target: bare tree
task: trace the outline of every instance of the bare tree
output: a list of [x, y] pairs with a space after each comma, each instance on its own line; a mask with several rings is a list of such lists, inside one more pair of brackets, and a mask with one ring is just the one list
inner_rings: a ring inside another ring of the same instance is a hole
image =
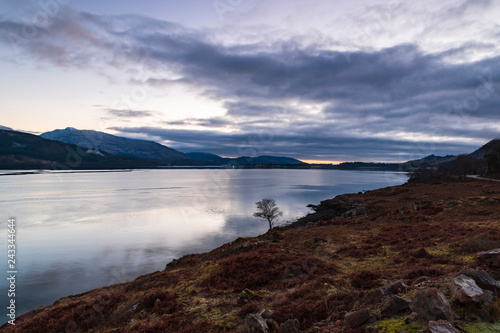
[[274, 199], [267, 199], [265, 198], [260, 201], [256, 202], [257, 210], [252, 216], [259, 218], [263, 220], [267, 220], [269, 224], [269, 230], [273, 227], [274, 222], [277, 218], [283, 214], [278, 208]]

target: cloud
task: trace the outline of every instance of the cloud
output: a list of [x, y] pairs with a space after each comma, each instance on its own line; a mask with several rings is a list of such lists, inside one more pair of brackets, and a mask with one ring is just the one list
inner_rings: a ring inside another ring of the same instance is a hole
[[116, 117], [125, 118], [139, 118], [150, 117], [154, 116], [157, 112], [147, 111], [127, 110], [126, 110], [107, 109], [106, 112], [111, 115]]
[[308, 160], [334, 160], [332, 156], [338, 160], [355, 161], [405, 161], [422, 157], [427, 155], [430, 148], [436, 154], [458, 154], [470, 152], [476, 149], [478, 145], [452, 142], [434, 142], [430, 140], [423, 140], [416, 142], [405, 140], [394, 140], [382, 138], [367, 138], [339, 136], [332, 133], [327, 136], [313, 128], [300, 129], [294, 132], [284, 132], [273, 129], [263, 130], [251, 133], [237, 134], [222, 133], [217, 131], [181, 130], [147, 127], [134, 128], [130, 127], [112, 129], [126, 136], [144, 135], [185, 152], [202, 151], [227, 156], [252, 156], [276, 154]]
[[[45, 26], [38, 28], [36, 37], [18, 40], [15, 46], [34, 59], [62, 67], [82, 68], [98, 71], [113, 71], [125, 76], [130, 72], [147, 70], [151, 76], [141, 81], [130, 74], [126, 82], [131, 85], [146, 85], [156, 91], [168, 90], [171, 86], [184, 85], [223, 105], [226, 115], [209, 118], [192, 118], [161, 123], [158, 128], [149, 127], [113, 128], [121, 133], [158, 138], [180, 150], [202, 150], [225, 155], [242, 155], [241, 150], [286, 155], [299, 158], [341, 160], [398, 160], [402, 156], [469, 152], [479, 145], [496, 136], [500, 131], [500, 56], [495, 54], [499, 41], [476, 42], [481, 38], [455, 40], [446, 49], [430, 51], [414, 41], [383, 47], [367, 46], [356, 49], [342, 49], [337, 41], [317, 33], [314, 38], [280, 34], [280, 39], [259, 40], [243, 43], [222, 41], [213, 30], [197, 31], [177, 24], [134, 15], [116, 16], [101, 16], [65, 9]], [[465, 1], [453, 6], [444, 6], [419, 33], [426, 36], [435, 28], [439, 17], [459, 17], [491, 5], [492, 1]], [[383, 34], [395, 31], [386, 22], [396, 23], [410, 9], [402, 5], [391, 7], [391, 15], [383, 26]], [[15, 33], [22, 38], [23, 24], [3, 17], [0, 21], [0, 32]], [[152, 111], [108, 110], [109, 114], [122, 118], [143, 118], [153, 116]], [[358, 23], [365, 27], [372, 22], [371, 14], [360, 17]], [[386, 7], [372, 6], [366, 12], [384, 14]], [[487, 26], [487, 37], [499, 32], [499, 26]], [[445, 20], [445, 29], [451, 29], [451, 21]], [[262, 137], [273, 138], [263, 142]]]

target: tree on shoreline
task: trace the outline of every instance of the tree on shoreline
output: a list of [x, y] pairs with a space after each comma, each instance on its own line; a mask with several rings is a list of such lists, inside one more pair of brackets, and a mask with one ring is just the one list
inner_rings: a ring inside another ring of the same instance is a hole
[[252, 216], [268, 221], [269, 225], [269, 229], [272, 229], [274, 222], [277, 218], [283, 214], [278, 208], [274, 199], [269, 199], [265, 198], [260, 201], [256, 202], [257, 210]]

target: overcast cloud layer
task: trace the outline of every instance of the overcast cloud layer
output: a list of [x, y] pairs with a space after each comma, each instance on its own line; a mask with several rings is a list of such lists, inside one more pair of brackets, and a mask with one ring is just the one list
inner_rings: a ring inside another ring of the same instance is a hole
[[[203, 151], [229, 156], [275, 154], [310, 160], [402, 161], [432, 154], [453, 154], [470, 152], [500, 134], [500, 56], [499, 52], [500, 26], [485, 19], [482, 14], [499, 10], [493, 1], [464, 1], [448, 1], [431, 15], [420, 8], [410, 8], [408, 4], [396, 3], [386, 6], [361, 6], [361, 15], [346, 18], [354, 29], [340, 31], [337, 36], [328, 26], [336, 23], [325, 20], [324, 31], [307, 29], [307, 21], [298, 21], [296, 31], [286, 26], [254, 25], [251, 19], [269, 5], [253, 4], [245, 13], [224, 13], [249, 17], [248, 26], [234, 25], [233, 20], [222, 26], [202, 29], [139, 15], [106, 16], [87, 13], [64, 6], [44, 23], [29, 31], [29, 26], [15, 17], [0, 16], [0, 36], [4, 49], [9, 48], [15, 53], [17, 62], [34, 62], [54, 68], [69, 68], [96, 72], [111, 81], [127, 82], [140, 100], [142, 91], [159, 92], [181, 87], [223, 105], [225, 115], [192, 117], [171, 121], [161, 116], [165, 110], [145, 110], [138, 102], [122, 100], [114, 105], [101, 105], [102, 117], [110, 122], [108, 130], [125, 136], [155, 139], [181, 151]], [[471, 36], [460, 33], [462, 29], [477, 32]], [[238, 32], [228, 33], [228, 27], [238, 28]], [[407, 25], [407, 35], [398, 32]], [[423, 21], [415, 24], [415, 15]], [[137, 119], [152, 121], [137, 123]]]

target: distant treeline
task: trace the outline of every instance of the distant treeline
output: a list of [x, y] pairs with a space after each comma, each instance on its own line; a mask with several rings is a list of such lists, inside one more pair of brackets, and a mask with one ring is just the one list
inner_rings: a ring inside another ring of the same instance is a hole
[[472, 154], [468, 154], [460, 155], [452, 161], [441, 165], [437, 168], [420, 168], [410, 173], [410, 181], [430, 183], [438, 181], [442, 179], [448, 179], [453, 178], [464, 179], [469, 175], [477, 175], [495, 178], [500, 178], [500, 140], [495, 140], [493, 144], [489, 147], [489, 152], [483, 156], [477, 157]]

